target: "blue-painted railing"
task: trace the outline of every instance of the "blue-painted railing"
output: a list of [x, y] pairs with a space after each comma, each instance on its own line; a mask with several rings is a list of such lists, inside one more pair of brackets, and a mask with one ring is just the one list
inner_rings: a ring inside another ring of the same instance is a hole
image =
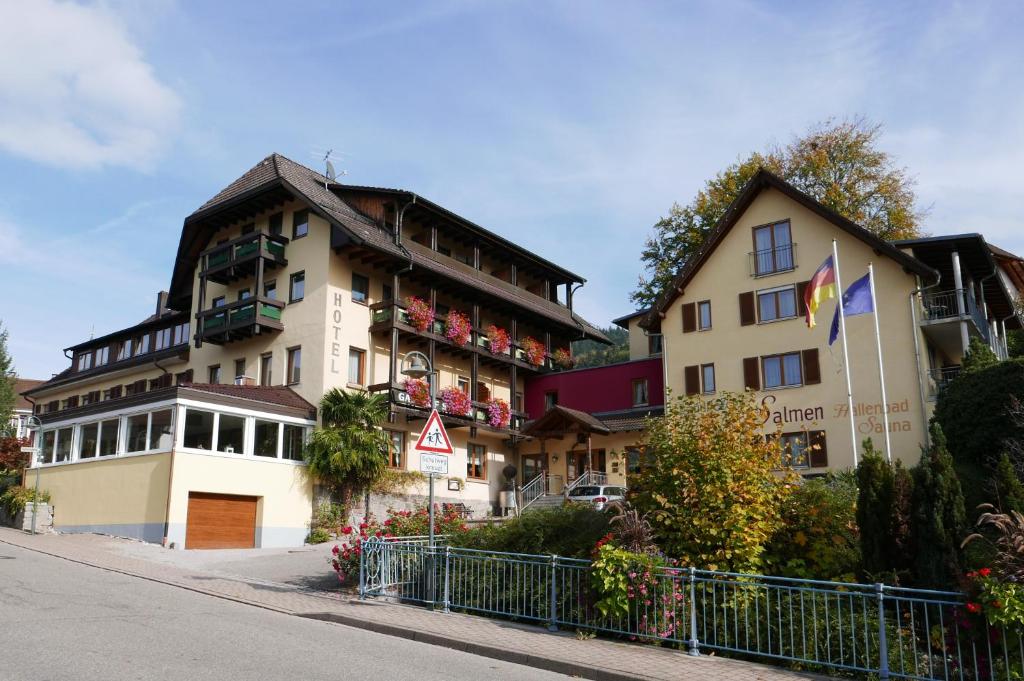
[[606, 617], [596, 610], [589, 561], [554, 556], [500, 553], [437, 545], [433, 549], [424, 541], [372, 541], [365, 542], [360, 565], [360, 598], [380, 596], [437, 607], [541, 623], [552, 629], [570, 627], [685, 646], [693, 656], [708, 651], [780, 662], [822, 671], [842, 671], [884, 679], [959, 680], [1016, 679], [1024, 677], [1024, 642], [1019, 631], [981, 626], [964, 612], [962, 595], [957, 593], [863, 584], [819, 581], [690, 569], [658, 569], [630, 599], [628, 616]]

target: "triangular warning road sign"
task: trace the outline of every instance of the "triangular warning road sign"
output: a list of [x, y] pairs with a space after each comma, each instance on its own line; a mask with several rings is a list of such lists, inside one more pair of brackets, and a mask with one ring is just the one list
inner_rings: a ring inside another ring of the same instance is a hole
[[439, 454], [454, 455], [454, 450], [437, 409], [433, 409], [430, 414], [422, 431], [414, 447], [414, 451]]

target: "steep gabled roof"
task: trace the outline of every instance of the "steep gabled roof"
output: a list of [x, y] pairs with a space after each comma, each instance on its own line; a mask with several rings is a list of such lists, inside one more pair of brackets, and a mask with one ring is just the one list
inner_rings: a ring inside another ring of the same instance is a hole
[[707, 238], [699, 253], [688, 261], [666, 289], [662, 291], [640, 326], [647, 328], [656, 327], [660, 318], [681, 293], [689, 282], [707, 261], [720, 243], [761, 192], [767, 189], [775, 189], [900, 264], [907, 270], [933, 281], [938, 275], [935, 270], [881, 238], [836, 212], [772, 173], [762, 168], [747, 183], [725, 212]]

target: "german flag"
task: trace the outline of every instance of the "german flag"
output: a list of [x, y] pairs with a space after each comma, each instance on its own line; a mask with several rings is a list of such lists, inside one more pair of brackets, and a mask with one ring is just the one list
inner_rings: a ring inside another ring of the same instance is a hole
[[806, 287], [804, 299], [806, 310], [806, 321], [809, 328], [813, 328], [815, 324], [815, 314], [823, 300], [836, 298], [836, 281], [833, 257], [829, 256], [815, 272]]

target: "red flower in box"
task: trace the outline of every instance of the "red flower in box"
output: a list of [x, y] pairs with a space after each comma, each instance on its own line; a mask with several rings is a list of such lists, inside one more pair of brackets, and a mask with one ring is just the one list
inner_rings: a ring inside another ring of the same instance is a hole
[[445, 412], [453, 415], [464, 416], [471, 414], [472, 404], [470, 397], [463, 391], [455, 387], [445, 387], [440, 394], [440, 398]]
[[509, 353], [511, 346], [511, 339], [508, 332], [504, 329], [493, 324], [486, 326], [487, 337], [489, 342], [490, 352], [494, 354], [505, 354]]
[[497, 398], [493, 398], [487, 401], [488, 423], [491, 427], [498, 428], [507, 428], [511, 419], [511, 412], [509, 403], [503, 399]]
[[408, 378], [404, 381], [403, 388], [413, 405], [423, 407], [430, 407], [430, 387], [429, 382], [425, 379]]
[[571, 369], [574, 365], [574, 359], [571, 354], [571, 351], [567, 348], [558, 348], [552, 353], [551, 357], [555, 364], [564, 369]]
[[455, 310], [450, 310], [447, 316], [445, 327], [445, 335], [447, 339], [458, 345], [465, 345], [470, 341], [472, 332], [472, 327], [468, 316]]
[[412, 326], [422, 333], [430, 330], [433, 324], [435, 317], [435, 312], [428, 302], [415, 296], [409, 296], [406, 300], [406, 310]]
[[524, 353], [526, 359], [530, 364], [539, 365], [543, 365], [546, 354], [544, 345], [536, 339], [530, 336], [526, 336], [520, 340], [519, 344]]

